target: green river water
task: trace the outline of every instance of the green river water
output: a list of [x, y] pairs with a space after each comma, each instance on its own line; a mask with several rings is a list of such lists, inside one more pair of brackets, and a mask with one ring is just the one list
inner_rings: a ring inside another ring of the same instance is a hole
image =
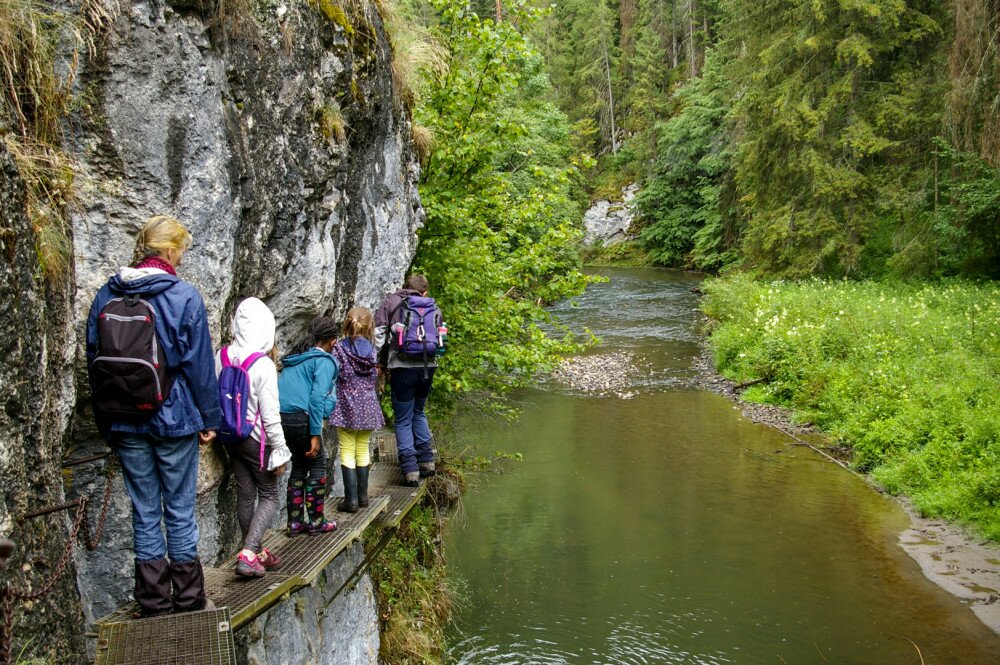
[[483, 456], [499, 451], [523, 453], [523, 462], [512, 464], [503, 475], [483, 477], [464, 497], [464, 515], [452, 528], [446, 547], [449, 569], [462, 598], [451, 631], [450, 653], [459, 663], [656, 663], [919, 664], [915, 641], [927, 665], [1000, 663], [1000, 641], [959, 601], [929, 582], [896, 542], [909, 520], [895, 502], [874, 492], [862, 480], [790, 441], [778, 431], [748, 422], [726, 398], [695, 388], [693, 362], [699, 352], [696, 277], [673, 272], [638, 269], [607, 269], [608, 283], [594, 285], [575, 302], [558, 307], [561, 319], [576, 329], [588, 327], [605, 340], [595, 353], [629, 349], [650, 365], [636, 382], [635, 399], [594, 398], [553, 383], [517, 393], [523, 414], [514, 425], [464, 415], [457, 430]]

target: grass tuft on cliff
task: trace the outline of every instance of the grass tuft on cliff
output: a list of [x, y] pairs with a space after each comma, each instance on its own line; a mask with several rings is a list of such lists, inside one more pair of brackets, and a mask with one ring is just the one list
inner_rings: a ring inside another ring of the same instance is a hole
[[[442, 519], [431, 500], [413, 508], [401, 524], [396, 535], [374, 561], [370, 569], [376, 588], [380, 627], [380, 648], [379, 661], [388, 665], [413, 665], [444, 662], [445, 652], [444, 628], [450, 616], [454, 598], [446, 582], [443, 555], [440, 548]], [[376, 532], [368, 541], [369, 546], [377, 542], [382, 534]]]
[[62, 281], [68, 272], [71, 245], [63, 216], [64, 209], [71, 200], [74, 168], [72, 161], [61, 149], [63, 120], [70, 110], [72, 88], [81, 55], [94, 53], [98, 36], [113, 20], [118, 5], [94, 0], [83, 0], [78, 13], [67, 13], [32, 0], [0, 0], [0, 117], [0, 137], [11, 152], [26, 187], [28, 215], [34, 225], [40, 270], [50, 281]]
[[718, 322], [710, 338], [718, 367], [735, 381], [765, 380], [743, 393], [748, 400], [791, 406], [803, 421], [811, 421], [852, 450], [854, 464], [891, 493], [909, 495], [924, 515], [954, 519], [973, 527], [994, 541], [1000, 541], [1000, 285], [957, 281], [930, 283], [821, 281], [759, 282], [739, 274], [705, 282], [704, 310]]

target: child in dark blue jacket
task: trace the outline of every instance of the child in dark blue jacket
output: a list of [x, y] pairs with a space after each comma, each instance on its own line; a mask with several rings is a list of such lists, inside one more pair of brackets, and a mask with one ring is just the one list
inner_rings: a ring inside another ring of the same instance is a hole
[[[176, 219], [159, 215], [148, 220], [138, 234], [133, 266], [121, 268], [96, 294], [88, 317], [86, 348], [97, 426], [116, 448], [122, 467], [125, 486], [132, 502], [135, 564], [135, 597], [144, 616], [203, 609], [206, 604], [202, 567], [197, 555], [198, 533], [195, 511], [200, 442], [210, 443], [222, 421], [211, 339], [204, 303], [196, 287], [177, 278], [175, 270], [192, 241], [191, 233]], [[140, 356], [123, 356], [119, 351], [128, 346], [147, 344]]]
[[325, 452], [322, 445], [323, 422], [331, 415], [336, 404], [336, 381], [338, 366], [331, 352], [337, 339], [338, 327], [335, 321], [328, 317], [317, 317], [310, 324], [308, 333], [282, 361], [283, 367], [278, 383], [282, 426], [287, 444], [292, 454], [292, 469], [287, 490], [288, 531], [291, 536], [305, 532], [314, 535], [333, 531], [337, 524], [324, 518], [327, 477]]

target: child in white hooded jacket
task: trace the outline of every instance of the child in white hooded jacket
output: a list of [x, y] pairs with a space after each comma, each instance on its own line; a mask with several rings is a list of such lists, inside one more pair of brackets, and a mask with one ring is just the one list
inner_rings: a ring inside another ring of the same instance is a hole
[[[250, 385], [250, 394], [247, 399], [246, 415], [254, 420], [253, 432], [240, 443], [227, 446], [237, 485], [237, 514], [243, 536], [243, 548], [237, 556], [236, 574], [245, 577], [262, 577], [267, 569], [277, 567], [281, 562], [277, 556], [262, 546], [262, 537], [273, 520], [277, 505], [279, 480], [291, 455], [286, 444], [280, 418], [277, 368], [272, 358], [275, 336], [275, 319], [268, 307], [258, 298], [246, 298], [237, 308], [232, 326], [233, 342], [225, 348], [230, 362], [238, 366], [253, 353], [266, 354], [254, 362], [247, 371]], [[223, 365], [220, 351], [216, 356], [216, 375], [221, 373]], [[262, 434], [266, 443], [263, 469], [260, 463]]]

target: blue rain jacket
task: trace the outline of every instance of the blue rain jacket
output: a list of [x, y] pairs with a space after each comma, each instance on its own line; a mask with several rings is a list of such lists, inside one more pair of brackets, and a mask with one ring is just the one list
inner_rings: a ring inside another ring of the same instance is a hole
[[156, 414], [145, 420], [98, 422], [98, 427], [107, 438], [114, 432], [149, 434], [164, 437], [177, 437], [190, 435], [203, 430], [216, 429], [222, 424], [214, 356], [205, 306], [202, 298], [196, 287], [166, 273], [153, 275], [126, 282], [118, 275], [112, 276], [96, 295], [88, 315], [86, 351], [89, 366], [98, 353], [97, 320], [100, 312], [109, 300], [127, 294], [140, 294], [156, 311], [156, 330], [159, 342], [164, 350], [167, 366], [174, 379], [170, 393]]
[[339, 368], [333, 355], [315, 347], [302, 353], [287, 356], [282, 360], [283, 368], [278, 380], [278, 387], [281, 413], [308, 413], [310, 421], [310, 436], [322, 435], [323, 421], [331, 415], [336, 405], [336, 379]]

